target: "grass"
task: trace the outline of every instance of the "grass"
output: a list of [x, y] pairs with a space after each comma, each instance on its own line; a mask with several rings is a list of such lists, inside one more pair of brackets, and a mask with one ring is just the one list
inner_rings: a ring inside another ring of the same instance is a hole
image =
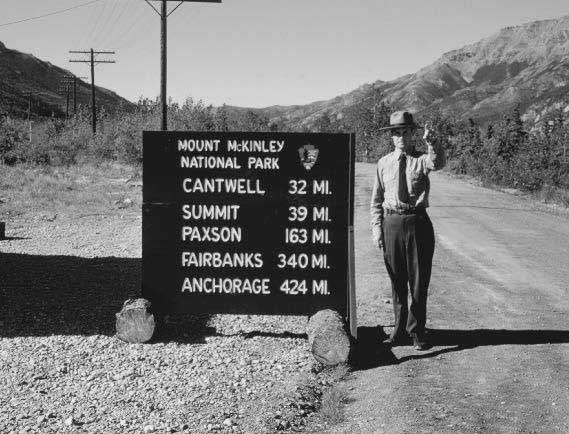
[[28, 213], [37, 214], [51, 214], [81, 216], [90, 213], [139, 212], [141, 201], [141, 170], [136, 167], [114, 163], [105, 163], [97, 165], [89, 164], [66, 167], [16, 165], [12, 166], [0, 166], [0, 218]]
[[343, 406], [347, 399], [347, 393], [343, 385], [334, 385], [324, 390], [321, 400], [321, 407], [319, 412], [319, 416], [323, 423], [329, 426], [338, 424], [344, 421], [344, 408]]
[[514, 192], [518, 195], [524, 197], [532, 202], [532, 209], [559, 215], [566, 215], [569, 210], [569, 190], [547, 185], [536, 191], [532, 192], [526, 192], [516, 189], [503, 186], [492, 182], [485, 178], [484, 179], [466, 174], [458, 174], [448, 170], [443, 170], [443, 173], [448, 176], [465, 181], [484, 188], [506, 192]]
[[535, 198], [541, 202], [548, 204], [558, 205], [569, 208], [569, 191], [562, 189], [550, 186], [545, 186], [538, 191], [534, 193]]
[[319, 373], [320, 381], [325, 387], [322, 392], [318, 414], [318, 418], [321, 424], [325, 426], [331, 426], [336, 425], [344, 421], [344, 405], [347, 401], [348, 395], [346, 388], [342, 381], [346, 378], [349, 373], [349, 367], [344, 363], [339, 365], [325, 368]]

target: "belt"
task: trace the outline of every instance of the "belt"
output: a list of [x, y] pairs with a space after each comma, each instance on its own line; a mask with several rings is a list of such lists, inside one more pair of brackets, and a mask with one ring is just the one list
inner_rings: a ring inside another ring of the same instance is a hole
[[389, 209], [385, 209], [385, 213], [388, 215], [394, 215], [392, 214], [401, 215], [406, 215], [425, 214], [427, 210], [423, 207], [416, 207], [418, 208], [403, 209], [397, 210]]

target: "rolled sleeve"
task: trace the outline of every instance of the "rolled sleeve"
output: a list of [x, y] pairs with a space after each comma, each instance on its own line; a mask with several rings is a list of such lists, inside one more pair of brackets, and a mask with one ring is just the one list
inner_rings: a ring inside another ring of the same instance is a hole
[[371, 222], [372, 231], [375, 236], [379, 236], [382, 227], [384, 210], [383, 211], [384, 193], [384, 188], [381, 181], [381, 168], [379, 165], [376, 167], [376, 171], [370, 206]]

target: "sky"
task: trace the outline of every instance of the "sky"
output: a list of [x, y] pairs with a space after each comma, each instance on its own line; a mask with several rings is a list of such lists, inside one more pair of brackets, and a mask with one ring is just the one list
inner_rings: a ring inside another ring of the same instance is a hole
[[[302, 104], [331, 98], [377, 80], [390, 80], [414, 72], [436, 60], [444, 53], [489, 36], [503, 28], [543, 19], [557, 18], [569, 14], [569, 2], [565, 0], [247, 0], [222, 0], [222, 4], [189, 2], [182, 4], [168, 19], [168, 96], [180, 103], [189, 97], [215, 105], [227, 104], [248, 107]], [[158, 14], [143, 0], [101, 0], [61, 13], [16, 24], [5, 24], [85, 4], [90, 0], [0, 0], [0, 41], [10, 48], [25, 52], [64, 68], [79, 76], [90, 76], [89, 64], [68, 62], [85, 57], [70, 54], [68, 50], [114, 50], [117, 54], [99, 57], [116, 60], [116, 64], [99, 64], [96, 68], [96, 84], [112, 90], [133, 102], [142, 97], [157, 98], [160, 87], [160, 22]], [[168, 1], [169, 9], [173, 9], [179, 2]], [[150, 1], [157, 9], [161, 1]]]

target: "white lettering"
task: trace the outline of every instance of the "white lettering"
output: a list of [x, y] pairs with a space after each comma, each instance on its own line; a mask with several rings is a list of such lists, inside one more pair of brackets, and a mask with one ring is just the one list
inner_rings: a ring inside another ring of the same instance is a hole
[[279, 168], [279, 157], [266, 157], [262, 158], [258, 157], [248, 157], [248, 169], [256, 169], [269, 170], [273, 169], [278, 170]]
[[189, 140], [178, 140], [178, 151], [203, 152], [218, 152], [218, 149], [220, 140], [200, 140], [191, 139]]
[[189, 204], [185, 204], [182, 206], [183, 218], [185, 220], [237, 220], [240, 205], [223, 205]]
[[182, 155], [180, 158], [180, 167], [185, 168], [200, 169], [204, 168], [209, 169], [241, 169], [236, 157], [208, 156], [188, 156]]
[[242, 294], [265, 295], [269, 295], [270, 291], [269, 287], [270, 279], [251, 279], [198, 277], [190, 278], [186, 277], [183, 282], [181, 292], [188, 292], [192, 293], [196, 292], [208, 294]]
[[329, 181], [327, 180], [323, 180], [317, 181], [319, 180], [314, 180], [313, 183], [313, 193], [316, 194], [323, 194], [328, 195], [332, 194], [329, 187]]
[[238, 227], [209, 227], [205, 226], [201, 227], [191, 226], [182, 226], [182, 241], [199, 242], [242, 242], [242, 228]]
[[185, 193], [225, 193], [248, 194], [256, 194], [263, 195], [267, 192], [262, 188], [260, 180], [247, 179], [241, 178], [234, 179], [214, 178], [198, 179], [184, 178], [182, 187]]
[[227, 140], [227, 150], [231, 152], [255, 152], [276, 153], [281, 152], [284, 146], [285, 141], [272, 140], [267, 143], [265, 140]]
[[262, 253], [244, 252], [235, 253], [225, 252], [194, 252], [184, 251], [181, 258], [182, 266], [187, 267], [195, 267], [232, 268], [259, 268], [263, 267], [263, 260]]

